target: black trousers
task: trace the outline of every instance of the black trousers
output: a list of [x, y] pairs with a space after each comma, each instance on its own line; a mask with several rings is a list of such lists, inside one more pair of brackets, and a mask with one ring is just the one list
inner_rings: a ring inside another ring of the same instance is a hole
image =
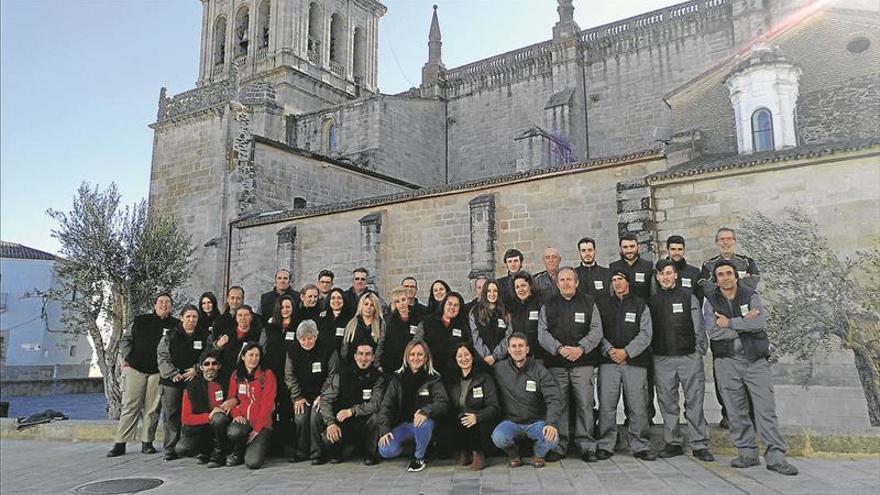
[[491, 440], [491, 435], [497, 423], [488, 421], [482, 421], [470, 428], [464, 427], [460, 422], [459, 415], [446, 415], [439, 423], [439, 434], [434, 434], [438, 441], [438, 450], [445, 454], [451, 454], [459, 451], [489, 453], [494, 452], [494, 445]]
[[315, 432], [320, 431], [316, 424], [321, 422], [319, 411], [315, 410], [312, 405], [305, 405], [302, 414], [295, 414], [293, 417], [293, 422], [295, 433], [295, 451], [296, 455], [302, 458], [312, 458], [319, 456], [320, 444], [320, 433], [316, 436]]
[[322, 454], [326, 453], [333, 458], [343, 458], [346, 449], [360, 450], [365, 457], [377, 457], [378, 430], [374, 415], [355, 417], [351, 417], [338, 425], [342, 431], [342, 437], [338, 442], [330, 443], [325, 434], [327, 426], [319, 414], [319, 420], [312, 423], [316, 429], [313, 433], [313, 437], [320, 438]]
[[276, 407], [273, 417], [273, 425], [270, 444], [270, 453], [273, 455], [288, 455], [287, 451], [293, 447], [294, 430], [293, 427], [293, 406], [289, 396], [289, 392], [282, 379], [277, 385], [276, 403]]
[[247, 423], [243, 424], [235, 422], [230, 422], [228, 429], [228, 436], [233, 455], [241, 457], [243, 456], [245, 465], [251, 469], [259, 469], [264, 464], [268, 450], [271, 430], [267, 429], [262, 430], [252, 441], [248, 443], [248, 438], [252, 430], [251, 425]]
[[212, 416], [208, 424], [196, 426], [183, 425], [180, 438], [174, 448], [177, 455], [183, 457], [189, 457], [204, 454], [219, 458], [226, 454], [228, 442], [227, 432], [231, 419], [228, 415], [219, 413]]

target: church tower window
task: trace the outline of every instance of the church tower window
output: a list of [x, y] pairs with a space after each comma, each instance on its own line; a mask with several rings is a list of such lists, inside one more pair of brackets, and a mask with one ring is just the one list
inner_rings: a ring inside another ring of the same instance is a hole
[[226, 18], [223, 16], [219, 16], [215, 22], [213, 38], [214, 40], [214, 63], [216, 66], [220, 66], [224, 65], [226, 56]]
[[768, 109], [764, 108], [759, 108], [753, 113], [751, 118], [752, 136], [752, 144], [754, 152], [769, 151], [774, 150], [773, 128], [772, 115]]
[[268, 48], [270, 35], [270, 21], [271, 17], [270, 12], [270, 0], [264, 0], [260, 5], [258, 12], [258, 48]]
[[330, 24], [330, 32], [329, 55], [331, 72], [341, 77], [344, 75], [343, 55], [344, 53], [344, 33], [343, 20], [341, 14], [332, 14]]
[[243, 7], [237, 11], [235, 19], [235, 36], [234, 40], [235, 46], [235, 58], [246, 57], [249, 43], [249, 35], [248, 35], [250, 15], [247, 7]]
[[322, 36], [321, 21], [321, 15], [320, 8], [316, 2], [311, 2], [309, 8], [308, 43], [307, 49], [308, 53], [308, 57], [311, 62], [317, 64], [321, 64], [321, 40]]
[[360, 27], [354, 28], [353, 41], [353, 54], [352, 58], [353, 64], [353, 75], [356, 83], [360, 83], [363, 79], [364, 75], [364, 67], [365, 63], [364, 58], [364, 30]]

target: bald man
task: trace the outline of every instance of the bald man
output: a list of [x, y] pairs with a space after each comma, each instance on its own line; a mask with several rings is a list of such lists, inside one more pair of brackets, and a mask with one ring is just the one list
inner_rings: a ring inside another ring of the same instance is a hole
[[537, 294], [541, 300], [545, 300], [557, 294], [558, 294], [557, 282], [557, 278], [562, 258], [559, 252], [556, 248], [548, 247], [543, 251], [542, 260], [546, 270], [537, 273], [533, 276], [534, 284]]

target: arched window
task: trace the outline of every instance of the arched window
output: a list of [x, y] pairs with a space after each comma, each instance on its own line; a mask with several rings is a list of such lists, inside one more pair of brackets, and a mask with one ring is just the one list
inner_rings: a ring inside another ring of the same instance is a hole
[[760, 108], [755, 110], [751, 117], [752, 139], [753, 152], [770, 151], [775, 149], [774, 144], [772, 114], [767, 108]]
[[321, 64], [321, 40], [322, 36], [320, 7], [314, 2], [311, 2], [309, 8], [308, 43], [307, 47], [309, 59], [312, 63]]
[[258, 48], [267, 48], [269, 44], [270, 26], [270, 0], [264, 0], [260, 5], [258, 12]]
[[226, 51], [226, 19], [223, 15], [217, 18], [214, 27], [214, 65], [222, 65], [225, 63]]
[[354, 29], [353, 40], [353, 75], [356, 81], [360, 83], [364, 76], [364, 67], [365, 63], [364, 58], [364, 32], [362, 28], [358, 27]]
[[235, 58], [246, 56], [249, 42], [249, 37], [248, 33], [249, 27], [249, 12], [247, 7], [242, 7], [237, 13], [235, 19], [235, 25], [234, 50]]
[[342, 62], [343, 54], [343, 45], [344, 41], [343, 36], [343, 24], [342, 17], [338, 14], [334, 14], [331, 16], [330, 29], [330, 46], [329, 53], [330, 61], [340, 63]]
[[322, 151], [326, 153], [331, 153], [336, 151], [337, 145], [337, 126], [333, 118], [328, 118], [323, 121], [322, 128]]

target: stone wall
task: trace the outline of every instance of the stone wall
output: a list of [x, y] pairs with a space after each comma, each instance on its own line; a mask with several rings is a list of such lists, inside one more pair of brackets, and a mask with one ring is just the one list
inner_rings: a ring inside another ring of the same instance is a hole
[[810, 93], [801, 95], [798, 102], [798, 124], [800, 140], [805, 144], [824, 142], [859, 140], [875, 137], [880, 127], [880, 76], [875, 75], [857, 77], [843, 83]]

